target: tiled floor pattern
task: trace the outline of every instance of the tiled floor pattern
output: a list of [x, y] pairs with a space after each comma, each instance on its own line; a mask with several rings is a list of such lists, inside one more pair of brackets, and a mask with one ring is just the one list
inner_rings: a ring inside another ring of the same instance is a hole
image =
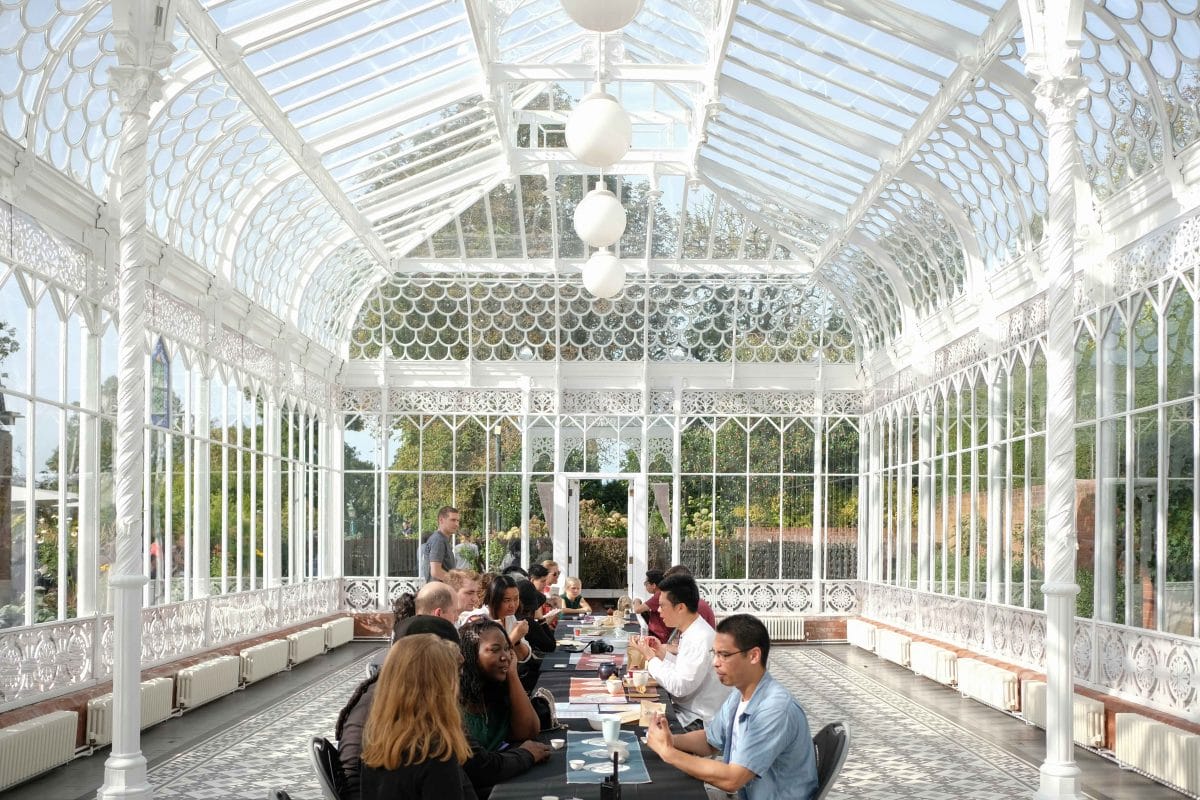
[[286, 789], [294, 800], [321, 800], [321, 792], [309, 763], [308, 749], [311, 736], [322, 735], [332, 739], [338, 713], [359, 682], [364, 679], [368, 655], [341, 669], [326, 675], [283, 700], [234, 724], [183, 753], [156, 764], [148, 772], [156, 799], [197, 800], [232, 800], [239, 798], [262, 800], [273, 785]]
[[852, 750], [831, 798], [864, 798], [993, 800], [999, 798], [1031, 797], [1038, 786], [1038, 768], [1009, 754], [984, 739], [835, 660], [817, 648], [780, 648], [770, 654], [771, 673], [794, 693], [808, 714], [810, 727], [814, 733], [828, 722], [842, 721], [849, 727]]
[[[813, 732], [830, 720], [848, 723], [852, 739], [851, 755], [831, 798], [897, 798], [901, 800], [992, 800], [1033, 797], [1038, 781], [1037, 764], [1018, 757], [971, 730], [923, 706], [842, 659], [832, 657], [823, 647], [779, 648], [771, 654], [772, 673], [794, 692], [807, 711]], [[159, 762], [149, 771], [157, 799], [210, 800], [217, 798], [245, 798], [261, 800], [270, 786], [283, 786], [298, 800], [321, 800], [307, 760], [307, 740], [314, 734], [331, 736], [337, 712], [362, 676], [367, 657], [317, 680], [296, 693], [231, 726], [178, 755]], [[984, 719], [1014, 726], [1024, 732], [1025, 725], [985, 709]], [[965, 703], [956, 694], [946, 689], [948, 703]]]

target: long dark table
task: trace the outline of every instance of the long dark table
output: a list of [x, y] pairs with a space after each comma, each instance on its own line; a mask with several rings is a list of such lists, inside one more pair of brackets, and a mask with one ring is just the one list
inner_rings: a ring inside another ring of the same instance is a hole
[[[566, 748], [552, 752], [548, 761], [536, 765], [526, 774], [496, 786], [490, 796], [494, 800], [536, 800], [544, 796], [555, 796], [561, 799], [600, 800], [600, 784], [566, 783]], [[651, 784], [621, 784], [622, 798], [667, 798], [683, 800], [708, 800], [703, 783], [666, 764], [646, 744], [640, 744]], [[537, 686], [548, 688], [560, 703], [568, 702], [570, 678], [574, 676], [596, 677], [594, 671], [578, 672], [568, 662], [574, 651], [557, 650], [545, 657]], [[561, 621], [556, 632], [556, 638], [561, 638], [575, 627], [583, 627], [576, 620], [568, 618]], [[572, 731], [592, 731], [587, 719], [560, 720]], [[548, 744], [551, 738], [566, 738], [564, 731], [542, 733], [538, 739]], [[640, 730], [635, 722], [621, 726], [623, 730]], [[626, 630], [636, 634], [637, 626], [631, 626]], [[660, 689], [660, 701], [666, 701], [665, 693]], [[555, 664], [567, 664], [566, 668], [555, 668]]]

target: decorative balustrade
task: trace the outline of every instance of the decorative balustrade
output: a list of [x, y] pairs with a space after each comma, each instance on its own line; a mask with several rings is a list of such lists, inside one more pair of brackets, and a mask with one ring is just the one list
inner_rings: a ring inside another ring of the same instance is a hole
[[[1193, 638], [1076, 617], [1073, 634], [1072, 655], [1074, 678], [1078, 684], [1200, 723], [1200, 642]], [[1047, 644], [1045, 614], [1039, 611], [879, 584], [860, 584], [863, 598], [863, 615], [1021, 666], [1044, 671]]]
[[[284, 628], [336, 612], [341, 605], [342, 581], [336, 578], [197, 599], [142, 609], [142, 668], [147, 668], [233, 642]], [[106, 681], [111, 674], [113, 654], [113, 622], [111, 614], [62, 622], [36, 625], [0, 631], [0, 712]]]

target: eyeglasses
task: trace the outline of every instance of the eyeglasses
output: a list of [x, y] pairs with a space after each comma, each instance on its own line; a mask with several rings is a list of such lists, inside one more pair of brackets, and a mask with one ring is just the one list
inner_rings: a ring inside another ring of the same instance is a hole
[[728, 651], [723, 651], [711, 650], [709, 651], [713, 658], [717, 661], [723, 662], [738, 654], [742, 654], [748, 652], [748, 649], [740, 649], [742, 650]]

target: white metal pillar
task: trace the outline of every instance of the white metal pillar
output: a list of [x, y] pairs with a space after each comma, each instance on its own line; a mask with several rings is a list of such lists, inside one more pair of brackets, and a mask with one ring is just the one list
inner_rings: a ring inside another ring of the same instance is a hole
[[1075, 520], [1075, 430], [1074, 307], [1073, 291], [1076, 209], [1075, 176], [1080, 163], [1075, 130], [1079, 102], [1087, 95], [1087, 83], [1080, 77], [1079, 48], [1082, 29], [1082, 0], [1042, 5], [1031, 0], [1022, 0], [1021, 8], [1027, 39], [1026, 67], [1036, 82], [1036, 104], [1047, 128], [1048, 251], [1045, 266], [1047, 277], [1047, 394], [1045, 583], [1043, 587], [1046, 605], [1047, 753], [1040, 770], [1039, 800], [1080, 799], [1080, 771], [1074, 760], [1072, 733], [1072, 655], [1074, 610], [1078, 588], [1075, 578], [1076, 541]]
[[191, 409], [193, 440], [192, 490], [191, 561], [192, 573], [188, 576], [191, 582], [190, 596], [196, 598], [209, 596], [211, 583], [211, 540], [209, 500], [211, 493], [210, 459], [211, 379], [207, 373], [208, 364], [204, 364], [197, 372], [198, 377]]
[[117, 521], [116, 554], [111, 585], [114, 597], [113, 690], [113, 738], [102, 784], [97, 793], [98, 800], [152, 798], [146, 774], [146, 761], [140, 750], [140, 666], [142, 589], [147, 579], [143, 571], [142, 550], [144, 454], [143, 439], [146, 418], [144, 333], [145, 329], [146, 278], [149, 266], [146, 209], [147, 144], [151, 106], [161, 99], [162, 73], [173, 53], [174, 17], [171, 0], [112, 0], [113, 29], [119, 65], [109, 68], [109, 82], [121, 109], [122, 126], [113, 191], [120, 217], [119, 255], [117, 269], [119, 324], [117, 421], [114, 466]]
[[870, 448], [868, 473], [870, 502], [870, 515], [868, 535], [868, 564], [867, 577], [869, 581], [878, 582], [882, 581], [882, 552], [883, 516], [882, 477], [881, 473], [883, 445], [882, 416], [876, 411], [870, 417]]
[[282, 572], [281, 549], [281, 474], [280, 439], [280, 404], [273, 390], [265, 396], [263, 427], [263, 504], [262, 547], [264, 555], [263, 574], [263, 587], [272, 587], [281, 585]]
[[91, 321], [80, 328], [81, 359], [80, 402], [85, 411], [79, 414], [79, 481], [77, 514], [78, 532], [78, 568], [77, 609], [79, 618], [101, 613], [105, 604], [99, 601], [98, 588], [99, 447], [99, 416], [95, 412], [99, 410], [100, 337], [91, 330]]
[[932, 493], [933, 485], [932, 472], [933, 408], [927, 398], [918, 405], [919, 422], [918, 463], [918, 546], [917, 589], [923, 591], [931, 591], [933, 524], [933, 512]]
[[1005, 544], [1004, 527], [1005, 477], [1007, 473], [1005, 438], [1007, 423], [1007, 393], [1006, 374], [997, 365], [993, 365], [993, 371], [988, 382], [987, 423], [987, 510], [986, 576], [988, 581], [983, 594], [988, 603], [1006, 602], [1006, 598], [1002, 590], [1004, 585]]
[[811, 558], [813, 583], [812, 608], [815, 613], [821, 613], [824, 608], [823, 600], [824, 554], [825, 485], [826, 479], [824, 449], [824, 434], [828, 421], [824, 415], [822, 390], [818, 387], [815, 402], [816, 423], [814, 429], [813, 473], [814, 477], [813, 490], [812, 559]]
[[327, 412], [321, 418], [322, 447], [319, 456], [321, 463], [321, 498], [323, 502], [319, 532], [320, 556], [317, 575], [322, 578], [344, 576], [343, 554], [344, 550], [344, 417], [339, 413]]

